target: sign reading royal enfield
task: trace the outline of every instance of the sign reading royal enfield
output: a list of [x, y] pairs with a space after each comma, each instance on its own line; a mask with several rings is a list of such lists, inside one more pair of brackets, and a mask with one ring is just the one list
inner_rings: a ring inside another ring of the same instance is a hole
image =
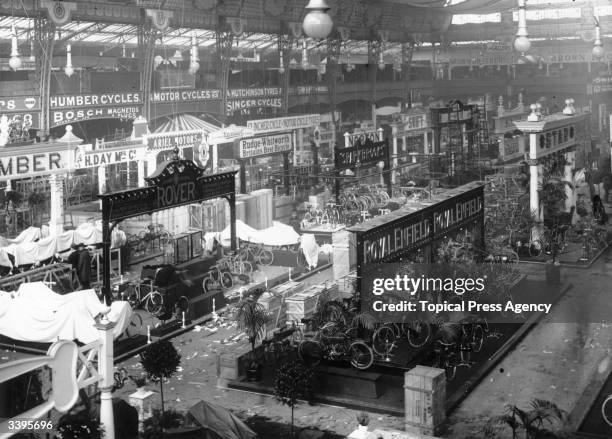
[[165, 91], [154, 91], [151, 95], [151, 102], [154, 103], [181, 102], [191, 102], [215, 100], [221, 100], [221, 92], [217, 89], [199, 89], [197, 90]]
[[70, 166], [70, 153], [68, 150], [62, 151], [56, 151], [29, 153], [21, 153], [13, 152], [10, 156], [4, 157], [0, 157], [0, 180], [8, 180], [16, 178], [30, 177], [35, 175], [48, 174], [68, 170]]
[[209, 144], [219, 144], [228, 143], [245, 138], [252, 137], [255, 133], [251, 128], [233, 125], [231, 125], [216, 131], [210, 133], [207, 140]]
[[83, 146], [79, 146], [75, 151], [75, 158], [74, 167], [79, 169], [86, 168], [97, 167], [101, 165], [105, 165], [128, 162], [143, 159], [145, 154], [144, 148], [116, 148], [103, 150], [87, 151]]
[[[451, 190], [446, 194], [449, 198], [441, 200], [418, 211], [408, 212], [403, 210], [399, 210], [370, 221], [351, 227], [348, 231], [357, 235], [356, 243], [357, 251], [363, 263], [368, 264], [378, 262], [391, 262], [404, 255], [428, 244], [433, 240], [443, 238], [446, 234], [478, 219], [483, 220], [484, 204], [484, 186], [474, 182]], [[356, 268], [360, 271], [360, 265]]]
[[16, 112], [23, 111], [25, 112], [33, 110], [40, 110], [40, 102], [38, 96], [22, 96], [20, 97], [12, 97], [0, 98], [0, 112]]
[[363, 144], [367, 141], [375, 142], [379, 141], [378, 135], [375, 129], [371, 131], [367, 131], [354, 133], [351, 134], [347, 133], [344, 135], [345, 139], [345, 147], [352, 147], [358, 144]]
[[309, 115], [297, 116], [269, 119], [255, 120], [247, 122], [247, 127], [253, 129], [256, 134], [260, 134], [281, 131], [288, 131], [296, 129], [312, 127], [320, 125], [321, 118], [320, 114], [311, 114]]
[[290, 151], [292, 148], [292, 135], [288, 133], [286, 134], [249, 139], [240, 141], [239, 150], [239, 158], [246, 158], [259, 156]]
[[159, 151], [172, 150], [175, 148], [183, 149], [189, 147], [197, 147], [204, 141], [203, 131], [183, 131], [185, 132], [163, 133], [150, 135], [146, 136], [147, 148], [151, 151]]

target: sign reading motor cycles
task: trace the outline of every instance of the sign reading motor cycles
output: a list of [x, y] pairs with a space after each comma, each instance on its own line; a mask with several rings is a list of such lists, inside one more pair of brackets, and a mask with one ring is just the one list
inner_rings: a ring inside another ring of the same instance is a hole
[[240, 141], [239, 150], [239, 158], [247, 158], [290, 151], [292, 148], [292, 135], [288, 133], [286, 134], [242, 140]]
[[70, 123], [98, 119], [111, 118], [134, 119], [141, 114], [143, 101], [140, 93], [104, 93], [102, 94], [93, 94], [58, 96], [51, 96], [49, 101], [50, 107], [50, 126], [54, 127]]

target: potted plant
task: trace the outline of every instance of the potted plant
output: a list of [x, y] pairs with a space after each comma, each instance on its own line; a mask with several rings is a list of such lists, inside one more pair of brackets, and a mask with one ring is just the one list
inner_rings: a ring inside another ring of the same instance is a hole
[[294, 438], [294, 408], [299, 399], [306, 399], [311, 401], [313, 396], [313, 371], [301, 361], [289, 361], [281, 365], [277, 370], [274, 382], [274, 395], [282, 404], [287, 405], [291, 408], [291, 438]]
[[255, 381], [261, 379], [261, 365], [257, 362], [255, 354], [255, 343], [258, 337], [261, 337], [269, 317], [267, 312], [264, 307], [260, 304], [252, 297], [247, 297], [239, 302], [236, 308], [236, 320], [239, 330], [245, 332], [251, 344], [252, 349], [248, 361], [246, 372], [248, 380]]
[[168, 430], [177, 429], [183, 426], [185, 418], [181, 413], [175, 410], [169, 410], [165, 412], [158, 410], [154, 410], [151, 417], [144, 420], [143, 425], [143, 439], [162, 439], [170, 437]]
[[159, 382], [160, 386], [161, 408], [161, 415], [164, 416], [164, 406], [163, 383], [163, 378], [169, 378], [174, 375], [180, 363], [181, 356], [171, 342], [167, 340], [160, 340], [147, 346], [144, 352], [141, 353], [141, 363], [147, 374], [148, 378]]
[[368, 424], [369, 426], [370, 419], [368, 414], [364, 412], [359, 412], [356, 416], [357, 421], [359, 425], [358, 428], [358, 435], [363, 438], [366, 438], [368, 433]]
[[147, 381], [146, 376], [147, 375], [143, 373], [140, 377], [129, 376], [129, 377], [136, 386], [137, 388], [137, 392], [141, 393], [141, 394], [145, 392], [145, 390], [144, 386], [145, 386]]
[[46, 199], [45, 194], [38, 192], [35, 188], [28, 196], [27, 200], [31, 210], [32, 210], [33, 222], [40, 225], [41, 222], [42, 212], [41, 206], [45, 204]]
[[99, 421], [91, 416], [90, 415], [89, 410], [84, 409], [77, 412], [72, 411], [61, 416], [58, 422], [57, 431], [62, 439], [79, 439], [83, 438], [98, 439], [102, 439], [104, 435], [104, 430]]

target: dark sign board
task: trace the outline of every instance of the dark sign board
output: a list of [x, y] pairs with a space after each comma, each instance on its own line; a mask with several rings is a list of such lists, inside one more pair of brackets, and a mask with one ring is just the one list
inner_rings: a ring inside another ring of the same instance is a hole
[[98, 195], [103, 201], [103, 220], [108, 221], [119, 221], [134, 216], [189, 204], [196, 203], [210, 199], [227, 196], [235, 193], [235, 171], [208, 175], [203, 175], [204, 170], [188, 160], [173, 160], [166, 163], [151, 176], [146, 178], [149, 187], [123, 191], [110, 194]]
[[438, 127], [447, 125], [460, 123], [460, 122], [469, 124], [474, 118], [477, 108], [475, 104], [464, 104], [458, 100], [451, 100], [446, 107], [433, 107], [430, 109], [431, 113], [431, 122], [434, 127]]
[[378, 262], [391, 262], [433, 240], [439, 239], [452, 231], [465, 225], [478, 218], [483, 218], [484, 212], [484, 187], [476, 183], [472, 183], [449, 191], [448, 198], [415, 212], [408, 213], [404, 210], [395, 211], [389, 214], [348, 229], [349, 231], [357, 234], [357, 251], [359, 260], [366, 264]]
[[389, 157], [389, 145], [387, 140], [376, 142], [372, 142], [366, 139], [363, 144], [359, 144], [359, 143], [352, 147], [335, 149], [335, 166], [337, 170], [348, 169], [355, 168], [358, 164], [361, 165], [377, 163], [381, 161], [387, 162]]

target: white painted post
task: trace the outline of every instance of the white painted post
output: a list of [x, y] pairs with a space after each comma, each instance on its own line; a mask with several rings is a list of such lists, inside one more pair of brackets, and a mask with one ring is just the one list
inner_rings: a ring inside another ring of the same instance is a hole
[[63, 175], [56, 174], [52, 174], [49, 179], [50, 185], [50, 210], [49, 231], [50, 235], [55, 236], [63, 233], [64, 210], [63, 193]]
[[344, 147], [347, 148], [350, 146], [350, 134], [347, 132], [344, 133], [345, 144], [344, 142]]
[[216, 173], [218, 169], [218, 144], [213, 144], [212, 147], [212, 165], [213, 173]]
[[[146, 391], [143, 389], [139, 389], [138, 391], [130, 395], [129, 396], [129, 404], [136, 408], [138, 411], [138, 426], [139, 432], [143, 432], [143, 421], [151, 416], [151, 397], [156, 393], [152, 391]], [[147, 406], [145, 413], [145, 405]]]
[[392, 150], [392, 167], [391, 180], [394, 185], [396, 182], [396, 178], [398, 163], [398, 148], [397, 127], [393, 127]]
[[137, 183], [138, 187], [144, 187], [145, 185], [145, 161], [141, 159], [137, 161]]
[[[572, 182], [573, 180], [573, 172], [575, 164], [575, 151], [571, 151], [566, 153], [566, 164], [564, 167], [564, 177], [565, 181]], [[565, 211], [570, 212], [571, 207], [575, 205], [574, 198], [574, 192], [573, 188], [568, 185], [565, 185], [565, 192], [566, 196], [565, 203]], [[607, 200], [601, 200], [603, 201], [607, 203]]]
[[105, 439], [115, 439], [115, 434], [114, 419], [112, 401], [112, 388], [114, 381], [114, 368], [113, 337], [112, 330], [116, 324], [103, 318], [100, 322], [96, 324], [101, 342], [98, 355], [98, 370], [100, 377], [99, 389], [100, 391], [100, 422], [104, 429], [104, 435]]

